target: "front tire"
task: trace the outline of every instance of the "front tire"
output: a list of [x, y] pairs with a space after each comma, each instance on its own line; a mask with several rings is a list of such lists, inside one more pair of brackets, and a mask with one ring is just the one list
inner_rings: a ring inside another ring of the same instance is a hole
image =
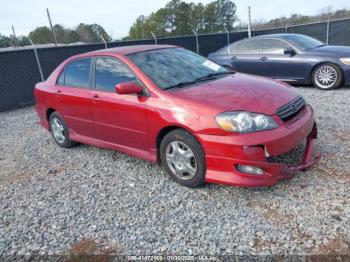
[[206, 165], [204, 152], [201, 145], [194, 137], [194, 136], [182, 129], [176, 129], [165, 135], [161, 142], [160, 149], [160, 154], [161, 162], [164, 168], [170, 175], [173, 180], [184, 186], [192, 188], [198, 187], [203, 185], [205, 181]]
[[331, 63], [326, 63], [319, 65], [313, 70], [311, 79], [314, 86], [322, 90], [330, 90], [338, 88], [342, 85], [343, 81], [343, 75], [341, 69], [337, 66]]
[[74, 145], [76, 143], [69, 139], [69, 133], [68, 128], [63, 119], [58, 112], [54, 112], [50, 115], [49, 122], [50, 130], [55, 141], [58, 145], [64, 148], [68, 148]]

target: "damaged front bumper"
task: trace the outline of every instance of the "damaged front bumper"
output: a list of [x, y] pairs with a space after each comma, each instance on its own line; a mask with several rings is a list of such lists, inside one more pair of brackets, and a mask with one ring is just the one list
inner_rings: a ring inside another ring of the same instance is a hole
[[[316, 163], [321, 158], [320, 154], [313, 158], [314, 139], [317, 139], [317, 127], [315, 125], [311, 133], [307, 136], [304, 154], [301, 162], [295, 166], [290, 166], [280, 163], [274, 163], [267, 161], [266, 154], [263, 148], [253, 147], [249, 147], [245, 148], [246, 153], [252, 158], [256, 160], [247, 160], [227, 158], [206, 158], [209, 162], [209, 166], [220, 164], [222, 170], [216, 168], [216, 170], [211, 169], [207, 170], [206, 178], [206, 182], [238, 186], [258, 187], [259, 186], [272, 186], [281, 180], [290, 179], [296, 175], [298, 171], [302, 171], [306, 170]], [[240, 165], [254, 167], [263, 170], [263, 174], [249, 174], [241, 172], [237, 167]], [[227, 172], [227, 167], [231, 168], [232, 172]]]
[[[315, 123], [311, 107], [307, 107], [303, 113], [303, 117], [298, 120], [279, 130], [275, 130], [261, 134], [253, 134], [241, 136], [231, 136], [227, 137], [223, 136], [217, 136], [201, 135], [200, 138], [206, 152], [206, 159], [207, 169], [205, 178], [206, 182], [239, 186], [249, 186], [253, 187], [260, 186], [270, 186], [275, 185], [278, 181], [292, 178], [298, 171], [302, 171], [308, 169], [320, 159], [320, 155], [313, 156], [314, 141], [317, 137], [317, 127]], [[305, 147], [302, 159], [300, 163], [294, 166], [269, 161], [270, 155], [277, 157], [293, 149], [293, 148], [305, 141]]]
[[299, 171], [304, 171], [311, 167], [319, 161], [321, 157], [321, 154], [316, 155], [318, 156], [313, 157], [314, 141], [317, 137], [317, 126], [315, 125], [312, 131], [307, 138], [303, 157], [301, 163], [300, 163], [296, 166], [286, 166], [282, 164], [279, 164], [279, 171], [280, 175], [278, 177], [279, 180], [288, 179], [294, 177], [295, 174]]

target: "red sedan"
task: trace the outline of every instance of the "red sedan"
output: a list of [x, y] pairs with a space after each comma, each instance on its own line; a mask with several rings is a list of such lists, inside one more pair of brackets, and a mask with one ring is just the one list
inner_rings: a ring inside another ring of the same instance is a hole
[[[313, 139], [318, 136], [312, 107], [289, 85], [265, 78], [232, 72], [195, 53], [178, 47], [161, 45], [144, 45], [113, 48], [86, 53], [72, 57], [63, 62], [49, 77], [45, 82], [38, 83], [35, 88], [36, 110], [42, 125], [51, 132], [56, 143], [62, 147], [69, 147], [78, 142], [113, 149], [154, 162], [160, 162], [173, 179], [185, 186], [196, 187], [208, 182], [244, 186], [272, 186], [279, 180], [292, 177], [296, 170], [305, 169], [314, 163], [312, 157]], [[269, 156], [277, 156], [290, 150], [306, 140], [306, 147], [302, 163], [295, 167], [287, 167], [281, 164], [268, 162]]]

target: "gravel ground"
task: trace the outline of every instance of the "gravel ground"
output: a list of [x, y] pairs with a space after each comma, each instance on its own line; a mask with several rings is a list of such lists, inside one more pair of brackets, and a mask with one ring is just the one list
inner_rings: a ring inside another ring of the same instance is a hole
[[[189, 189], [176, 184], [157, 166], [135, 158], [112, 151], [84, 145], [79, 145], [71, 149], [62, 149], [56, 145], [48, 132], [41, 128], [33, 108], [29, 108], [0, 114], [0, 255], [51, 254], [103, 253], [111, 251], [124, 254], [176, 254], [180, 255], [203, 254], [218, 255], [233, 254], [238, 255], [337, 254], [349, 254], [350, 232], [350, 89], [346, 88], [334, 91], [324, 92], [311, 88], [297, 88], [316, 109], [320, 136], [316, 143], [316, 152], [324, 155], [322, 160], [311, 170], [297, 175], [293, 180], [281, 182], [273, 188], [241, 188], [209, 184], [199, 189]], [[284, 157], [293, 159], [292, 154]]]

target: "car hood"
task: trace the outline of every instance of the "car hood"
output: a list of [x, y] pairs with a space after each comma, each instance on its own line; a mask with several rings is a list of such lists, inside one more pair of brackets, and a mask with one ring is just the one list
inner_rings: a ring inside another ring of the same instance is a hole
[[350, 57], [350, 47], [344, 46], [324, 46], [320, 47], [309, 50], [307, 51], [314, 53], [321, 54], [325, 54], [330, 55], [330, 56], [339, 58], [344, 57]]
[[238, 110], [246, 111], [271, 115], [275, 114], [277, 109], [290, 101], [299, 95], [294, 88], [284, 83], [261, 77], [238, 73], [235, 74], [187, 88], [177, 90], [172, 92], [173, 96], [186, 100], [189, 100], [204, 107], [209, 107], [214, 108], [219, 112]]

